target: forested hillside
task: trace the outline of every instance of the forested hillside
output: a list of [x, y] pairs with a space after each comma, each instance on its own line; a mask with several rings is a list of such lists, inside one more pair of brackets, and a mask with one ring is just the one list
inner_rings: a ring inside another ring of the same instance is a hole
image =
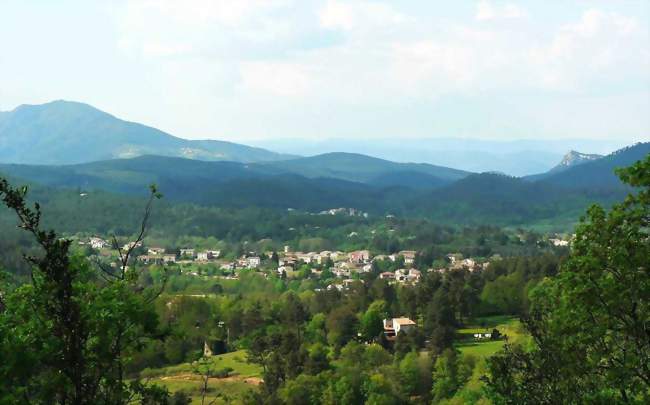
[[208, 140], [192, 141], [175, 137], [157, 129], [137, 123], [122, 120], [86, 104], [61, 100], [39, 105], [22, 105], [11, 111], [2, 113], [0, 117], [0, 161], [10, 163], [49, 164], [70, 164], [116, 158], [126, 158], [149, 154], [184, 157], [193, 159], [239, 161], [244, 162], [281, 160], [292, 156], [274, 153], [263, 149], [222, 141]]

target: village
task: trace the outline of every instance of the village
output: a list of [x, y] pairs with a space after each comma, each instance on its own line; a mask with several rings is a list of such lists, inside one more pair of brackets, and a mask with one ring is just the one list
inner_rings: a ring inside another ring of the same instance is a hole
[[[209, 265], [213, 268], [217, 267], [223, 277], [237, 279], [239, 270], [255, 271], [267, 278], [274, 273], [278, 277], [285, 279], [296, 278], [299, 272], [308, 269], [309, 277], [331, 280], [325, 288], [329, 290], [335, 289], [341, 291], [349, 289], [350, 285], [357, 281], [363, 282], [361, 274], [375, 272], [379, 279], [386, 280], [389, 284], [398, 283], [408, 285], [414, 285], [420, 281], [423, 270], [416, 268], [417, 250], [404, 250], [391, 254], [382, 254], [374, 255], [368, 250], [358, 250], [349, 252], [337, 251], [305, 252], [291, 250], [290, 246], [284, 246], [283, 251], [248, 252], [233, 260], [224, 259], [220, 250], [201, 250], [190, 247], [184, 247], [172, 252], [160, 247], [129, 243], [119, 248], [124, 252], [136, 246], [141, 253], [134, 257], [139, 265], [147, 266], [154, 265], [171, 265], [180, 266], [182, 274], [190, 276], [203, 276], [207, 274], [200, 270], [202, 266]], [[428, 268], [423, 271], [440, 273], [464, 269], [473, 272], [485, 269], [489, 266], [490, 261], [463, 257], [462, 253], [448, 253], [445, 258], [445, 265], [435, 268]], [[112, 244], [100, 237], [92, 237], [86, 242], [79, 242], [97, 250], [108, 250]], [[389, 267], [391, 271], [378, 271]], [[497, 255], [490, 260], [499, 259]]]

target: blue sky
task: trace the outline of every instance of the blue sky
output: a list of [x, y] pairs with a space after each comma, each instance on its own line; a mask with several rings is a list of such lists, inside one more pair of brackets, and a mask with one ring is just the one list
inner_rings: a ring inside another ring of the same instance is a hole
[[60, 1], [2, 0], [0, 4], [0, 110], [9, 110], [18, 105], [61, 99], [82, 101], [126, 119], [146, 123], [185, 138], [207, 138], [246, 141], [279, 138], [392, 138], [467, 137], [487, 139], [578, 138], [637, 141], [650, 139], [650, 1], [595, 1], [439, 1], [183, 0]]

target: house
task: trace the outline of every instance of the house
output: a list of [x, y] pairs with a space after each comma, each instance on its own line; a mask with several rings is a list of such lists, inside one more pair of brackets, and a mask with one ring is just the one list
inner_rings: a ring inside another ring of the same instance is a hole
[[404, 317], [398, 318], [391, 318], [383, 320], [384, 333], [388, 340], [393, 340], [401, 332], [407, 333], [416, 327], [416, 323], [408, 318]]
[[406, 282], [407, 280], [408, 274], [408, 270], [404, 269], [399, 269], [395, 271], [394, 275], [394, 279], [399, 282]]
[[549, 239], [549, 240], [554, 246], [559, 247], [564, 247], [569, 246], [569, 241], [560, 239]]
[[380, 279], [393, 280], [395, 280], [395, 273], [389, 272], [381, 272], [379, 276]]
[[416, 251], [409, 251], [405, 250], [399, 252], [398, 255], [403, 257], [404, 259], [404, 263], [408, 265], [412, 264], [415, 262], [415, 258], [417, 253]]
[[246, 260], [246, 264], [248, 268], [257, 268], [261, 264], [261, 260], [260, 257], [256, 256], [251, 256], [253, 257], [248, 257]]
[[226, 263], [223, 263], [220, 267], [221, 270], [231, 271], [236, 269], [234, 268], [236, 267], [234, 262], [230, 262]]
[[147, 251], [148, 254], [151, 255], [161, 255], [165, 254], [166, 250], [164, 248], [156, 247], [149, 247]]
[[458, 261], [459, 261], [463, 259], [463, 255], [460, 253], [451, 253], [447, 255], [446, 256], [446, 257], [450, 264], [453, 265]]
[[456, 259], [452, 264], [452, 268], [455, 269], [461, 269], [465, 268], [471, 271], [473, 271], [477, 268], [477, 264], [474, 259], [469, 258], [467, 259], [461, 259], [463, 260]]
[[279, 266], [277, 269], [278, 274], [281, 275], [290, 271], [293, 271], [293, 267], [289, 266]]
[[163, 262], [163, 258], [162, 256], [154, 255], [141, 255], [136, 258], [137, 261], [142, 263], [146, 265], [155, 264], [162, 264]]
[[211, 256], [212, 258], [216, 258], [220, 257], [221, 251], [219, 250], [209, 250], [207, 251]]
[[342, 291], [344, 288], [345, 287], [341, 284], [331, 284], [327, 286], [327, 290], [330, 291], [335, 289], [338, 291]]
[[185, 257], [193, 258], [195, 255], [195, 250], [192, 248], [184, 248], [180, 249], [180, 256]]
[[175, 263], [176, 261], [176, 255], [174, 254], [167, 254], [163, 255], [163, 262], [166, 263]]
[[361, 251], [356, 251], [348, 253], [348, 258], [351, 263], [359, 264], [364, 263], [370, 260], [370, 252], [367, 250], [359, 250]]
[[121, 247], [123, 251], [127, 251], [142, 246], [142, 242], [130, 242]]
[[317, 255], [313, 252], [309, 252], [311, 253], [305, 253], [297, 254], [297, 259], [303, 261], [303, 262], [308, 264], [312, 262], [312, 260], [315, 261], [315, 256]]
[[197, 261], [209, 261], [211, 258], [212, 260], [212, 254], [208, 251], [204, 251], [202, 252], [198, 252], [196, 257]]
[[278, 264], [281, 266], [294, 266], [296, 262], [296, 259], [292, 257], [285, 257], [287, 258], [279, 259]]
[[337, 268], [331, 269], [332, 273], [336, 275], [336, 276], [340, 278], [349, 277], [351, 274], [351, 272], [349, 268], [344, 268], [340, 267], [342, 268]]
[[102, 249], [107, 247], [110, 245], [108, 241], [102, 239], [97, 237], [91, 237], [89, 241], [90, 245], [93, 249]]
[[421, 273], [419, 270], [413, 269], [409, 269], [409, 271], [407, 277], [408, 281], [415, 283], [419, 282], [421, 277]]
[[362, 271], [367, 273], [372, 271], [372, 266], [371, 264], [367, 264], [362, 267]]

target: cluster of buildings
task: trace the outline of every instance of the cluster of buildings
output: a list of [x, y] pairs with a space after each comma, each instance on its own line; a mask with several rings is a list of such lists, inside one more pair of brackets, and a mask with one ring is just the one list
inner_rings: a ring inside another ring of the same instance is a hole
[[186, 248], [180, 249], [179, 255], [175, 252], [167, 252], [166, 249], [158, 247], [149, 247], [147, 250], [147, 254], [137, 256], [138, 261], [144, 264], [164, 264], [182, 262], [199, 262], [206, 263], [219, 257], [221, 252], [218, 250], [213, 250], [197, 251], [192, 248]]
[[260, 266], [262, 261], [259, 256], [247, 256], [243, 255], [240, 259], [232, 262], [228, 262], [221, 264], [220, 269], [227, 271], [233, 271], [239, 269], [256, 269]]
[[338, 215], [357, 216], [361, 216], [365, 218], [368, 218], [368, 213], [358, 210], [354, 208], [335, 208], [326, 210], [319, 212], [319, 215]]

